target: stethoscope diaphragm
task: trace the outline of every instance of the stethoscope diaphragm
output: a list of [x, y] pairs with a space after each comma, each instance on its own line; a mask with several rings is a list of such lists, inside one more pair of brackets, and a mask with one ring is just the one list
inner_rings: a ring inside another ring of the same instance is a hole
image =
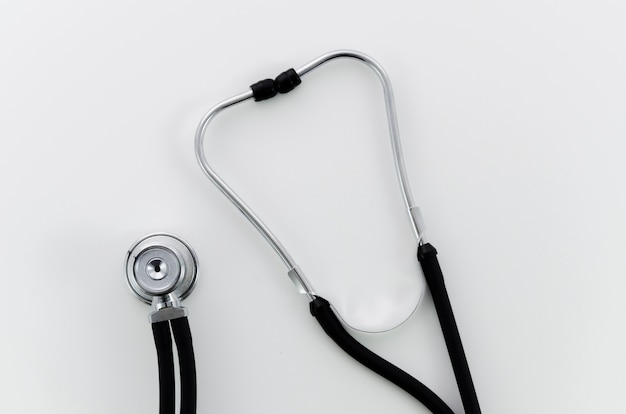
[[185, 299], [192, 291], [196, 284], [198, 260], [195, 253], [188, 243], [178, 237], [164, 233], [157, 233], [143, 237], [132, 245], [127, 254], [125, 264], [127, 282], [132, 291], [139, 299], [148, 304], [154, 303], [156, 299], [169, 297], [178, 300]]

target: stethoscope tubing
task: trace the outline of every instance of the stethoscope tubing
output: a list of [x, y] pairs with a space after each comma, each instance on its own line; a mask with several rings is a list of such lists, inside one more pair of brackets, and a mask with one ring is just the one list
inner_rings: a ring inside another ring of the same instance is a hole
[[329, 302], [320, 296], [310, 303], [310, 312], [317, 320], [326, 334], [345, 352], [354, 359], [363, 365], [399, 387], [418, 400], [434, 414], [453, 414], [453, 412], [440, 397], [418, 380], [365, 347], [347, 332], [335, 314]]
[[430, 291], [446, 345], [464, 409], [466, 414], [480, 414], [481, 412], [475, 388], [450, 301], [445, 284], [442, 270], [437, 258], [437, 251], [429, 242], [419, 246], [417, 256]]
[[159, 376], [159, 414], [175, 414], [175, 374], [172, 335], [176, 344], [180, 373], [180, 391], [181, 397], [180, 414], [195, 414], [197, 405], [197, 385], [195, 357], [190, 327], [187, 316], [175, 319], [152, 323], [153, 334], [157, 353]]
[[169, 320], [152, 323], [152, 330], [157, 354], [159, 378], [159, 414], [173, 414], [175, 411], [175, 375], [173, 351], [172, 337]]
[[181, 391], [181, 403], [180, 414], [195, 414], [197, 402], [197, 383], [195, 358], [190, 327], [187, 316], [171, 320], [172, 330], [178, 353], [178, 357], [180, 369]]
[[196, 157], [203, 171], [218, 188], [243, 214], [266, 239], [289, 269], [288, 274], [302, 293], [309, 299], [311, 312], [326, 333], [336, 344], [357, 361], [403, 389], [422, 403], [435, 414], [449, 414], [453, 411], [434, 393], [418, 380], [372, 352], [362, 345], [345, 330], [331, 304], [316, 294], [287, 250], [260, 219], [208, 164], [203, 145], [208, 125], [215, 116], [227, 108], [253, 98], [257, 101], [268, 99], [279, 93], [287, 93], [300, 84], [300, 77], [334, 58], [353, 58], [365, 63], [377, 74], [382, 85], [396, 170], [405, 204], [418, 245], [418, 258], [431, 293], [466, 414], [481, 414], [475, 389], [452, 309], [434, 247], [425, 241], [419, 208], [414, 204], [406, 173], [399, 136], [393, 92], [388, 76], [379, 64], [367, 55], [353, 51], [336, 51], [321, 56], [297, 70], [291, 69], [280, 74], [275, 80], [266, 79], [253, 84], [250, 90], [223, 101], [212, 108], [204, 115], [196, 131], [195, 144]]

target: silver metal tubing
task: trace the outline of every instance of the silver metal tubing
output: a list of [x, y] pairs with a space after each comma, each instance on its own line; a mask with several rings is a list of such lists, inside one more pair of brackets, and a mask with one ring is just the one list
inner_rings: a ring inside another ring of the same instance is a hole
[[195, 149], [196, 157], [203, 171], [208, 177], [254, 226], [263, 236], [273, 248], [288, 268], [288, 274], [301, 293], [305, 294], [309, 300], [313, 300], [315, 295], [312, 287], [289, 253], [277, 238], [253, 211], [225, 182], [211, 167], [208, 163], [204, 149], [204, 137], [208, 126], [212, 119], [225, 109], [232, 106], [245, 101], [253, 97], [252, 91], [250, 90], [223, 101], [212, 108], [205, 114], [197, 128], [195, 138]]
[[[210, 166], [206, 158], [203, 145], [207, 127], [216, 115], [225, 109], [250, 99], [254, 96], [251, 90], [223, 101], [212, 108], [205, 114], [197, 128], [195, 138], [195, 151], [197, 159], [203, 171], [209, 178], [222, 192], [246, 217], [271, 245], [287, 267], [289, 277], [294, 281], [300, 292], [306, 295], [310, 301], [314, 299], [315, 294], [310, 284], [300, 269], [286, 249], [268, 228], [259, 218]], [[378, 76], [383, 88], [389, 130], [397, 175], [406, 209], [418, 244], [422, 244], [424, 240], [423, 229], [418, 207], [414, 204], [406, 172], [400, 139], [393, 92], [389, 78], [383, 69], [375, 60], [360, 52], [347, 50], [341, 50], [328, 53], [317, 58], [297, 70], [298, 75], [302, 77], [327, 62], [337, 58], [348, 58], [357, 59], [371, 68]]]
[[338, 58], [349, 58], [356, 59], [364, 63], [368, 66], [377, 74], [382, 85], [386, 109], [389, 131], [397, 175], [406, 209], [410, 219], [414, 233], [419, 244], [424, 242], [423, 228], [416, 217], [411, 210], [417, 208], [414, 203], [406, 171], [400, 138], [393, 90], [391, 83], [388, 76], [380, 64], [370, 57], [360, 52], [348, 50], [341, 50], [328, 53], [317, 58], [296, 71], [301, 77], [329, 61]]

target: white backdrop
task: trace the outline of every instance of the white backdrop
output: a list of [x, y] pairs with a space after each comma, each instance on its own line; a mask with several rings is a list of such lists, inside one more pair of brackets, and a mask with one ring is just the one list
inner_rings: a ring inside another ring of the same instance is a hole
[[[395, 88], [398, 114], [410, 181], [441, 262], [484, 413], [624, 412], [626, 404], [623, 397], [626, 246], [626, 154], [625, 5], [618, 1], [400, 2], [302, 2], [270, 0], [263, 2], [24, 1], [0, 3], [0, 235], [4, 296], [0, 353], [0, 404], [7, 413], [156, 413], [158, 404], [156, 358], [145, 306], [128, 293], [122, 270], [125, 252], [137, 238], [155, 231], [173, 232], [190, 242], [200, 257], [200, 280], [187, 302], [197, 355], [200, 413], [334, 413], [427, 412], [419, 403], [349, 359], [324, 335], [287, 278], [285, 269], [261, 237], [202, 175], [193, 155], [193, 132], [202, 114], [218, 101], [245, 90], [248, 85], [334, 49], [351, 48], [370, 54], [385, 67]], [[399, 323], [417, 302], [423, 283], [414, 257], [415, 247], [395, 181], [380, 88], [374, 75], [360, 64], [342, 60], [307, 76], [298, 90], [262, 105], [249, 102], [223, 115], [212, 126], [206, 149], [215, 166], [282, 239], [318, 290], [342, 309], [348, 322], [363, 329], [368, 320], [383, 328]], [[405, 324], [385, 334], [354, 333], [362, 342], [428, 384], [458, 413], [462, 409], [430, 296], [426, 291], [418, 309]]]

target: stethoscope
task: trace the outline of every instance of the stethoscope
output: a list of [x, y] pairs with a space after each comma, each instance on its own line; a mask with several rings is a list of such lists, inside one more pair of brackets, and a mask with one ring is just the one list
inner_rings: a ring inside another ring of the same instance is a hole
[[[421, 382], [369, 350], [348, 333], [332, 305], [315, 292], [310, 282], [284, 246], [262, 221], [210, 166], [206, 158], [203, 145], [209, 124], [217, 115], [226, 109], [249, 100], [262, 101], [290, 92], [302, 83], [302, 77], [329, 61], [339, 58], [356, 59], [371, 68], [377, 75], [382, 85], [395, 168], [405, 206], [417, 244], [417, 257], [430, 290], [444, 337], [461, 397], [465, 413], [481, 413], [478, 400], [437, 257], [437, 250], [425, 240], [423, 222], [419, 208], [414, 203], [407, 177], [399, 135], [393, 92], [388, 76], [380, 65], [367, 55], [354, 51], [334, 51], [321, 56], [296, 70], [290, 69], [271, 79], [265, 79], [255, 83], [246, 91], [218, 103], [203, 116], [196, 131], [195, 140], [195, 153], [203, 172], [252, 224], [273, 248], [287, 268], [287, 274], [296, 286], [299, 292], [307, 297], [311, 312], [328, 336], [351, 357], [404, 390], [418, 400], [433, 413], [453, 413], [446, 403]], [[126, 258], [126, 275], [129, 286], [139, 299], [152, 305], [153, 311], [150, 315], [159, 366], [160, 414], [173, 414], [175, 410], [175, 380], [172, 335], [175, 342], [179, 358], [181, 399], [181, 414], [196, 413], [196, 377], [193, 347], [186, 309], [179, 304], [192, 292], [196, 282], [198, 262], [193, 249], [181, 238], [168, 234], [153, 234], [140, 239], [131, 247]]]

